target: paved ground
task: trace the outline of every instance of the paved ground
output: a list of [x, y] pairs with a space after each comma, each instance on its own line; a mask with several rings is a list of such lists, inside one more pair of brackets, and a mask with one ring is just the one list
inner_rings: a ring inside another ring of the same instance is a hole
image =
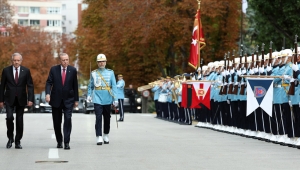
[[[25, 130], [22, 142], [23, 150], [18, 150], [13, 148], [9, 149], [5, 148], [7, 140], [6, 136], [5, 115], [0, 113], [0, 169], [24, 170], [45, 169], [70, 169], [74, 170], [81, 169], [87, 170], [112, 169], [132, 170], [151, 169], [155, 170], [160, 169], [166, 170], [171, 169], [197, 169], [202, 170], [206, 169], [210, 170], [219, 169], [269, 169], [300, 169], [300, 150], [228, 134], [186, 125], [181, 125], [161, 120], [154, 118], [154, 114], [125, 114], [125, 122], [119, 123], [119, 128], [117, 129], [115, 121], [115, 115], [112, 115], [110, 139], [110, 144], [97, 147], [94, 129], [94, 125], [95, 119], [94, 115], [73, 114], [73, 127], [70, 144], [71, 150], [56, 149], [56, 142], [53, 135], [52, 119], [50, 114], [25, 114]], [[35, 161], [69, 161], [66, 163], [53, 163], [49, 162], [39, 163]]]

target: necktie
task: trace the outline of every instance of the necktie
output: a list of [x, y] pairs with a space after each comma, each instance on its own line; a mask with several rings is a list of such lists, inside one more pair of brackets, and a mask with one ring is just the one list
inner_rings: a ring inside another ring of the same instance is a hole
[[62, 79], [62, 84], [64, 85], [66, 74], [66, 70], [67, 69], [63, 68]]
[[17, 85], [18, 81], [18, 70], [19, 69], [15, 68], [16, 72], [15, 70], [15, 82]]

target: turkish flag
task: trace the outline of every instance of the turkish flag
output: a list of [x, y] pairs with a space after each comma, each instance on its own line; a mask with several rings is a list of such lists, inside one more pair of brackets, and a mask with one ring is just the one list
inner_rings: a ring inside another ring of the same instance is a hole
[[193, 30], [192, 35], [192, 40], [190, 48], [190, 53], [189, 62], [188, 64], [195, 69], [197, 69], [198, 63], [198, 57], [200, 57], [200, 55], [199, 54], [201, 49], [204, 48], [205, 44], [205, 41], [202, 26], [200, 14], [200, 10], [198, 9], [196, 14], [195, 17]]

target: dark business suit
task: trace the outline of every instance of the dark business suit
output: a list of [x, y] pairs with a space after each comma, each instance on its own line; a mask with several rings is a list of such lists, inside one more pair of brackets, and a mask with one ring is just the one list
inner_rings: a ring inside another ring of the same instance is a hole
[[72, 126], [71, 120], [73, 109], [74, 103], [79, 100], [78, 93], [78, 89], [77, 72], [76, 68], [71, 66], [67, 66], [65, 82], [63, 86], [62, 81], [62, 72], [61, 65], [51, 67], [49, 75], [46, 84], [46, 94], [50, 94], [50, 103], [49, 103], [52, 107], [52, 115], [54, 128], [56, 139], [58, 143], [63, 143], [61, 130], [62, 116], [62, 109], [64, 112], [64, 124], [63, 126], [64, 140], [65, 144], [70, 142], [70, 137]]
[[[24, 109], [28, 101], [34, 102], [34, 90], [33, 83], [30, 71], [28, 68], [21, 66], [19, 71], [18, 82], [16, 83], [14, 78], [13, 69], [15, 69], [12, 65], [7, 67], [2, 70], [2, 75], [0, 89], [0, 102], [4, 102], [6, 107], [7, 116], [6, 120], [7, 128], [7, 137], [11, 140], [13, 140], [14, 125], [13, 120], [14, 120], [13, 113], [15, 106], [16, 114], [16, 133], [15, 140], [16, 144], [20, 144], [20, 140], [22, 139], [23, 133], [23, 121]], [[28, 96], [27, 94], [28, 91]]]

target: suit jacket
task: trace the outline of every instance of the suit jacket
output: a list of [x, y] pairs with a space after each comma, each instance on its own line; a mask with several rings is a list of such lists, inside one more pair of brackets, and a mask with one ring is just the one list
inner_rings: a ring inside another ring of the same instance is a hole
[[74, 101], [79, 101], [78, 90], [77, 72], [76, 68], [71, 66], [67, 66], [66, 76], [64, 85], [62, 85], [61, 65], [57, 65], [52, 67], [51, 67], [50, 71], [46, 84], [45, 90], [46, 94], [50, 94], [50, 102], [49, 104], [53, 107], [59, 107], [62, 100], [64, 103], [65, 107], [70, 108], [74, 106]]
[[[13, 72], [13, 66], [9, 66], [5, 68], [4, 68], [2, 72], [2, 75], [0, 89], [0, 102], [5, 102], [6, 105], [13, 106], [16, 95], [17, 94], [18, 101], [20, 106], [26, 106], [28, 101], [34, 102], [34, 88], [32, 79], [30, 71], [27, 67], [20, 66], [20, 71], [17, 85], [15, 82]], [[27, 95], [28, 92], [28, 97]]]

